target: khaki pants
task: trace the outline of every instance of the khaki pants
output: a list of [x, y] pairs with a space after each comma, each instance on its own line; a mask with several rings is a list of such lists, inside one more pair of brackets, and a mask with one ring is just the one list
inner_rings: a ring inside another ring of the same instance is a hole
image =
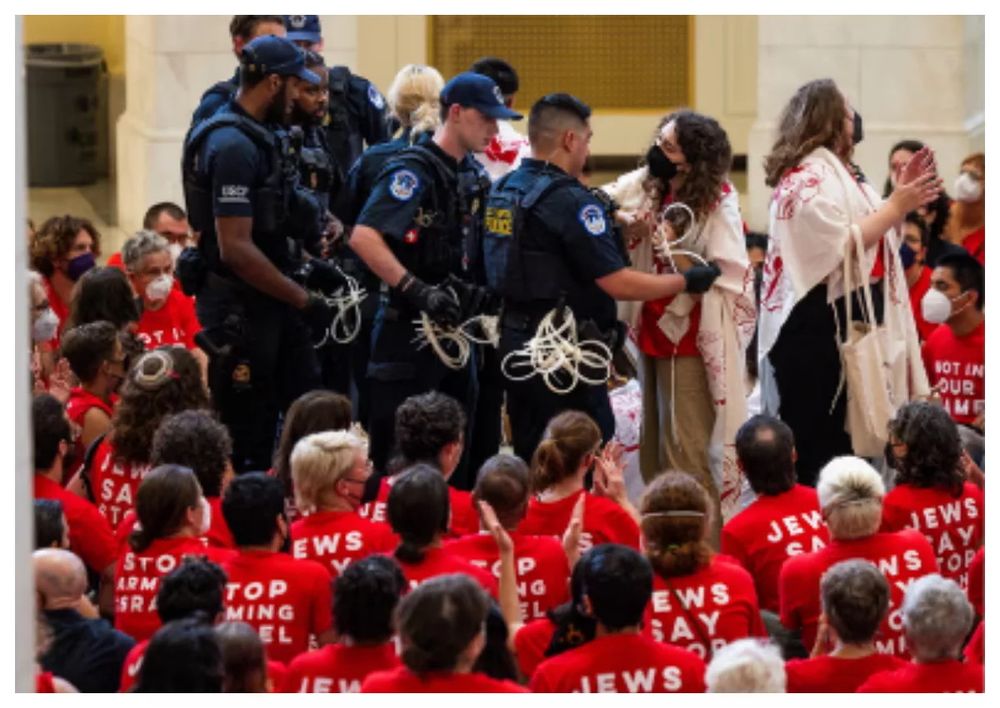
[[[640, 438], [640, 471], [647, 484], [667, 469], [691, 474], [708, 492], [715, 512], [709, 540], [718, 549], [721, 526], [721, 514], [719, 494], [711, 474], [708, 452], [715, 419], [715, 413], [702, 360], [696, 356], [681, 356], [673, 358], [656, 358], [641, 353], [640, 374], [643, 396], [643, 420]], [[671, 403], [675, 412], [671, 417]]]

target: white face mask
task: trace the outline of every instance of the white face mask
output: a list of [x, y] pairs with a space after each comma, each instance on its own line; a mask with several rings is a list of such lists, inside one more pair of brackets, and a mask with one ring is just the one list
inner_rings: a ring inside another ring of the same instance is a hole
[[943, 293], [933, 288], [928, 290], [922, 299], [921, 304], [921, 312], [925, 321], [934, 324], [941, 324], [946, 322], [952, 315], [952, 306], [953, 300], [948, 297]]
[[165, 274], [158, 277], [149, 283], [146, 288], [146, 296], [152, 301], [164, 300], [169, 295], [173, 285], [173, 277]]
[[203, 536], [207, 534], [211, 526], [212, 516], [211, 506], [205, 498], [201, 496], [200, 503], [202, 512], [201, 519], [201, 523], [197, 533], [198, 536]]
[[177, 260], [184, 247], [184, 246], [179, 243], [171, 243], [168, 248], [172, 261], [176, 265]]
[[48, 308], [34, 321], [32, 334], [33, 342], [37, 343], [46, 342], [52, 339], [55, 335], [59, 325], [59, 318], [50, 307]]
[[961, 172], [954, 182], [953, 192], [958, 201], [969, 203], [978, 201], [982, 196], [982, 183], [966, 172]]

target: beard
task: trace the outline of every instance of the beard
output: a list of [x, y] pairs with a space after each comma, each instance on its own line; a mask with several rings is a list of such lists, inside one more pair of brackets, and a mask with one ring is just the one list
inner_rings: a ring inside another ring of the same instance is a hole
[[288, 124], [289, 116], [287, 94], [288, 96], [288, 80], [285, 79], [280, 90], [276, 94], [267, 108], [265, 115], [265, 123], [274, 124], [284, 126]]
[[317, 113], [311, 113], [306, 111], [295, 101], [292, 106], [291, 117], [290, 124], [305, 127], [315, 127], [320, 125], [322, 121], [322, 114]]

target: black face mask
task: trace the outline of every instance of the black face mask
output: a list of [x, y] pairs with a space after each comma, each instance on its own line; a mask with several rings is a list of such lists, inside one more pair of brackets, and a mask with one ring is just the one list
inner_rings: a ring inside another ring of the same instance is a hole
[[649, 169], [651, 175], [659, 179], [665, 184], [669, 182], [677, 173], [677, 168], [676, 164], [669, 160], [658, 145], [652, 145], [647, 152], [646, 158]]
[[886, 442], [884, 450], [884, 455], [887, 466], [891, 469], [898, 471], [899, 467], [898, 466], [899, 462], [892, 451], [892, 445]]
[[862, 115], [856, 111], [854, 112], [853, 131], [853, 144], [856, 145], [862, 141], [864, 136], [863, 131]]

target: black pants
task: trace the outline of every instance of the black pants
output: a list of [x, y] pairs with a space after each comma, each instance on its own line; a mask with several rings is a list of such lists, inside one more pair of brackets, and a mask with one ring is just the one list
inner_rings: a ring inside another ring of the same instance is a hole
[[[827, 286], [822, 284], [812, 289], [792, 310], [768, 356], [773, 369], [780, 398], [779, 416], [793, 431], [798, 458], [796, 466], [799, 483], [815, 487], [820, 470], [835, 456], [853, 454], [850, 437], [845, 430], [846, 406], [846, 385], [830, 412], [840, 381], [842, 368], [836, 341], [836, 328], [831, 307], [827, 303]], [[881, 286], [872, 285], [872, 293], [877, 322], [883, 321], [883, 300]], [[834, 302], [842, 329], [846, 321], [844, 297]], [[855, 290], [853, 306], [856, 318], [859, 311], [858, 294]]]
[[[395, 453], [394, 428], [396, 409], [408, 397], [435, 390], [455, 398], [468, 416], [464, 440], [471, 440], [471, 429], [477, 394], [476, 364], [473, 356], [465, 367], [459, 370], [453, 370], [445, 366], [429, 346], [421, 348], [415, 343], [416, 329], [412, 322], [416, 313], [399, 313], [383, 308], [377, 316], [373, 331], [371, 356], [368, 366], [368, 381], [370, 394], [368, 428], [370, 439], [370, 454], [375, 470], [366, 487], [366, 499], [375, 495], [380, 477], [385, 475], [387, 463]], [[449, 482], [458, 489], [470, 489], [474, 480], [468, 472], [468, 448]]]
[[[504, 378], [508, 415], [510, 419], [512, 442], [515, 454], [529, 463], [550, 419], [566, 410], [578, 410], [591, 416], [600, 428], [604, 443], [614, 436], [615, 423], [606, 385], [593, 386], [580, 383], [567, 394], [556, 394], [548, 388], [540, 376], [536, 375], [524, 381], [517, 382]], [[529, 331], [504, 327], [501, 334], [499, 353], [501, 359], [512, 350], [518, 349], [534, 335], [534, 330]]]
[[[238, 291], [207, 285], [200, 290], [196, 303], [197, 314], [208, 336], [219, 344], [229, 344], [232, 348], [227, 356], [210, 356], [209, 382], [214, 405], [233, 440], [233, 465], [237, 472], [265, 470], [271, 467], [280, 418], [297, 397], [321, 386], [319, 367], [307, 327], [295, 309], [249, 288]], [[240, 320], [242, 336], [228, 341], [223, 324], [230, 315]]]
[[500, 371], [500, 361], [498, 350], [491, 346], [480, 346], [477, 350], [481, 356], [478, 378], [479, 390], [472, 429], [473, 433], [469, 446], [469, 469], [472, 474], [476, 475], [484, 462], [499, 451], [502, 436], [501, 431], [501, 414], [504, 396], [504, 379]]

